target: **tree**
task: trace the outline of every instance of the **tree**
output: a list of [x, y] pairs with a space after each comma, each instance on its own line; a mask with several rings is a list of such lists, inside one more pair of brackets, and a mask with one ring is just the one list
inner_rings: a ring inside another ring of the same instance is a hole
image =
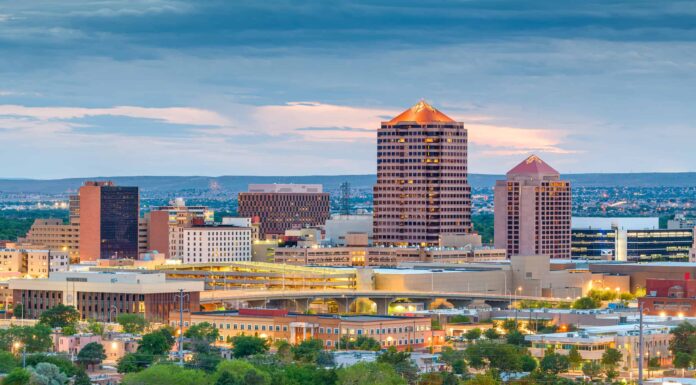
[[14, 305], [12, 313], [15, 318], [23, 318], [24, 316], [24, 308], [23, 304], [19, 303]]
[[26, 360], [27, 366], [37, 367], [36, 366], [41, 363], [49, 363], [54, 365], [58, 367], [60, 371], [69, 377], [75, 376], [80, 369], [75, 365], [67, 358], [61, 356], [42, 354], [33, 354], [31, 355], [27, 355]]
[[75, 376], [73, 381], [73, 385], [91, 385], [92, 383], [89, 376], [85, 370], [79, 370]]
[[92, 319], [91, 318], [88, 322], [88, 326], [87, 328], [90, 333], [101, 336], [103, 335], [105, 331], [105, 327], [103, 323], [97, 321]]
[[466, 385], [496, 385], [500, 384], [499, 379], [493, 376], [489, 373], [484, 374], [478, 374], [464, 383]]
[[545, 354], [540, 363], [540, 369], [548, 374], [557, 375], [561, 373], [567, 372], [569, 368], [569, 361], [567, 356], [559, 354], [554, 352], [550, 352]]
[[8, 351], [0, 351], [0, 373], [8, 373], [10, 372], [19, 365], [17, 357]]
[[491, 340], [495, 340], [499, 338], [500, 336], [496, 329], [492, 328], [488, 328], [484, 333], [484, 335], [487, 339]]
[[77, 361], [88, 368], [93, 367], [100, 364], [106, 357], [105, 351], [103, 346], [99, 343], [95, 342], [91, 342], [84, 346], [79, 352], [77, 356]]
[[276, 356], [281, 362], [286, 363], [290, 363], [293, 358], [292, 347], [287, 341], [281, 340], [277, 340], [274, 344], [276, 348]]
[[481, 329], [477, 328], [473, 328], [465, 332], [464, 337], [470, 342], [477, 340], [481, 337], [482, 331], [481, 333]]
[[33, 326], [12, 326], [7, 330], [13, 341], [20, 343], [25, 350], [29, 353], [49, 351], [53, 344], [53, 340], [51, 336], [52, 331], [50, 327], [44, 324], [37, 324]]
[[459, 375], [463, 375], [467, 373], [468, 372], [468, 368], [465, 360], [464, 359], [460, 359], [453, 362], [451, 368], [452, 366], [452, 372]]
[[228, 360], [220, 363], [212, 377], [215, 385], [236, 385], [257, 384], [261, 385], [270, 383], [271, 379], [270, 375], [258, 369], [248, 362], [244, 360]]
[[579, 368], [582, 363], [583, 360], [581, 355], [578, 350], [577, 346], [573, 345], [569, 351], [568, 356], [568, 360], [572, 368]]
[[478, 369], [488, 368], [503, 372], [513, 372], [520, 371], [522, 366], [521, 358], [522, 354], [521, 349], [515, 346], [507, 344], [503, 344], [487, 341], [467, 346], [465, 350], [465, 354], [471, 367]]
[[147, 327], [148, 323], [143, 316], [139, 315], [140, 314], [121, 313], [116, 318], [117, 323], [121, 326], [123, 332], [133, 334], [142, 334]]
[[137, 372], [147, 367], [152, 364], [153, 360], [153, 356], [149, 354], [137, 353], [127, 353], [122, 357], [118, 360], [117, 367], [117, 371], [120, 373], [132, 373]]
[[121, 383], [123, 385], [207, 385], [211, 383], [209, 375], [203, 371], [192, 369], [188, 369], [173, 365], [160, 365], [155, 365], [136, 373], [130, 373], [125, 375]]
[[508, 344], [519, 346], [526, 346], [529, 344], [528, 343], [525, 339], [525, 337], [521, 332], [517, 330], [513, 330], [506, 336], [506, 340]]
[[538, 367], [538, 363], [536, 359], [533, 357], [527, 354], [521, 356], [521, 370], [524, 372], [532, 372]]
[[675, 356], [677, 353], [682, 352], [693, 356], [696, 351], [696, 327], [688, 322], [684, 321], [676, 327], [671, 330], [673, 337], [670, 342], [670, 349]]
[[268, 340], [252, 336], [246, 336], [240, 335], [232, 338], [231, 341], [233, 345], [232, 353], [235, 358], [241, 358], [257, 354], [265, 354], [269, 349]]
[[377, 351], [381, 349], [380, 343], [373, 338], [361, 335], [356, 338], [351, 340], [348, 336], [342, 336], [340, 340], [340, 346], [345, 349], [358, 350]]
[[404, 385], [408, 383], [388, 364], [376, 362], [366, 363], [362, 362], [342, 369], [338, 372], [338, 380], [337, 385], [362, 385], [366, 384], [375, 385]]
[[594, 298], [590, 297], [582, 297], [573, 302], [573, 306], [572, 304], [573, 309], [595, 309], [601, 307], [601, 302]]
[[54, 328], [58, 327], [63, 328], [72, 325], [72, 326], [76, 325], [80, 318], [80, 313], [72, 306], [68, 306], [63, 304], [59, 304], [41, 313], [39, 318], [39, 322]]
[[648, 369], [652, 371], [660, 369], [661, 365], [660, 358], [658, 357], [651, 357], [648, 361]]
[[215, 385], [239, 385], [238, 381], [231, 373], [227, 372], [223, 372], [217, 379], [214, 384]]
[[30, 373], [30, 385], [63, 385], [68, 383], [68, 376], [62, 372], [60, 370], [56, 365], [49, 363], [42, 362], [28, 369]]
[[335, 366], [335, 362], [333, 354], [331, 352], [324, 350], [322, 350], [317, 356], [316, 361], [316, 365], [320, 367], [331, 367]]
[[463, 315], [455, 315], [449, 319], [449, 323], [456, 324], [470, 323], [471, 321], [470, 317]]
[[31, 374], [27, 370], [20, 368], [14, 368], [3, 380], [1, 385], [28, 385], [31, 377]]
[[318, 339], [303, 340], [300, 344], [292, 347], [292, 350], [295, 360], [303, 362], [310, 363], [316, 362], [317, 357], [319, 353], [323, 350], [323, 341]]
[[210, 344], [214, 342], [218, 339], [219, 335], [219, 331], [211, 324], [207, 322], [203, 322], [192, 326], [184, 332], [184, 336], [193, 340], [200, 340], [208, 342]]
[[604, 365], [614, 367], [618, 366], [622, 359], [623, 355], [619, 350], [612, 348], [607, 348], [602, 355], [601, 362]]
[[502, 327], [509, 333], [513, 331], [517, 331], [518, 329], [518, 322], [514, 319], [506, 319], [506, 320], [502, 322]]
[[673, 361], [673, 365], [677, 368], [686, 368], [690, 367], [691, 363], [691, 357], [688, 353], [682, 352], [677, 352]]
[[600, 376], [601, 372], [601, 367], [598, 362], [592, 361], [587, 361], [589, 362], [585, 362], [582, 366], [582, 370], [583, 374], [591, 378], [592, 379], [594, 379]]
[[173, 337], [168, 329], [163, 328], [150, 333], [144, 334], [138, 348], [138, 352], [158, 356], [165, 355], [170, 351], [175, 341]]
[[390, 365], [401, 377], [407, 379], [411, 384], [417, 377], [417, 368], [411, 358], [411, 354], [408, 352], [398, 352], [394, 346], [391, 347], [377, 357], [377, 362]]

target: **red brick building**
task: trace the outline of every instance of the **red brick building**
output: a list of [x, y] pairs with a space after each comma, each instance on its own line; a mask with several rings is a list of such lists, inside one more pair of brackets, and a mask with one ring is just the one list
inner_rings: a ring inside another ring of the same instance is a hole
[[250, 184], [248, 192], [241, 192], [238, 196], [238, 212], [240, 217], [258, 217], [260, 221], [259, 235], [261, 239], [274, 239], [284, 235], [286, 230], [323, 225], [330, 216], [330, 200], [329, 193], [324, 193], [321, 185], [279, 184]]
[[646, 296], [638, 300], [643, 304], [645, 314], [669, 316], [687, 316], [691, 317], [696, 316], [696, 280], [690, 279], [690, 275], [687, 273], [684, 279], [646, 279]]

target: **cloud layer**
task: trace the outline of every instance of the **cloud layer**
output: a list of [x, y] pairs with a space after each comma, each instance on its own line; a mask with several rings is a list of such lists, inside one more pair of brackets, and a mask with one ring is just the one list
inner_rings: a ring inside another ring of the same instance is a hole
[[696, 87], [696, 7], [688, 1], [585, 1], [561, 6], [547, 1], [407, 1], [307, 2], [209, 1], [45, 1], [7, 3], [0, 15], [0, 140], [4, 145], [0, 160], [10, 165], [0, 177], [52, 177], [116, 174], [313, 174], [374, 173], [375, 132], [380, 123], [423, 98], [467, 125], [471, 139], [470, 171], [501, 173], [533, 151], [563, 172], [692, 170], [695, 111], [691, 105]]

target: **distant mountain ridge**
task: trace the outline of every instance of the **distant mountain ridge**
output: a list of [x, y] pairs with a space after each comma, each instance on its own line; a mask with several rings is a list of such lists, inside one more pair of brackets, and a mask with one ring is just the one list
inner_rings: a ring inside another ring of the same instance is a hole
[[[143, 192], [155, 192], [162, 193], [189, 190], [208, 190], [213, 187], [230, 192], [246, 191], [248, 183], [286, 183], [323, 184], [326, 190], [336, 190], [342, 182], [349, 182], [352, 188], [361, 189], [369, 188], [375, 183], [376, 177], [373, 173], [365, 175], [265, 176], [221, 176], [217, 177], [197, 176], [141, 176], [95, 177], [55, 179], [0, 179], [0, 193], [53, 194], [64, 194], [75, 192], [85, 180], [111, 180], [122, 186], [139, 186]], [[610, 173], [563, 174], [562, 178], [572, 181], [573, 187], [696, 187], [696, 172], [685, 172], [681, 173]], [[475, 188], [492, 187], [496, 180], [503, 179], [504, 175], [480, 174], [469, 174], [470, 185]]]

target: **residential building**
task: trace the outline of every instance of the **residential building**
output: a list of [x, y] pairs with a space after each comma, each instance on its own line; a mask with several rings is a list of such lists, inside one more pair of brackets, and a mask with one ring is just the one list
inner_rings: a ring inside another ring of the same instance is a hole
[[463, 123], [455, 121], [425, 102], [421, 101], [389, 121], [383, 122], [377, 133], [377, 182], [374, 188], [374, 217], [373, 236], [375, 244], [404, 246], [408, 245], [437, 246], [441, 234], [458, 233], [467, 233], [471, 231], [471, 199], [468, 181], [467, 157], [468, 135]]
[[495, 247], [506, 249], [509, 256], [516, 255], [531, 255], [546, 254], [553, 258], [571, 258], [571, 191], [570, 182], [561, 180], [559, 173], [536, 155], [532, 155], [509, 171], [506, 175], [507, 179], [497, 181], [494, 190], [494, 223], [495, 227], [494, 236]]
[[276, 238], [282, 236], [286, 230], [323, 225], [329, 217], [330, 209], [330, 198], [328, 193], [324, 193], [321, 185], [313, 184], [250, 184], [247, 192], [241, 192], [238, 196], [238, 211], [240, 216], [253, 218], [258, 216], [260, 225], [259, 234], [261, 239]]
[[35, 245], [39, 245], [43, 248], [50, 250], [67, 252], [71, 259], [75, 261], [79, 259], [79, 225], [73, 222], [66, 224], [60, 219], [35, 219], [31, 227], [25, 237], [18, 239], [18, 243], [25, 243]]
[[238, 261], [247, 261], [251, 260], [252, 233], [251, 227], [240, 227], [232, 225], [224, 225], [217, 224], [213, 225], [195, 225], [183, 228], [183, 244], [184, 252], [182, 256], [182, 261], [184, 264], [193, 263], [216, 263]]
[[140, 314], [148, 320], [160, 322], [167, 321], [170, 312], [179, 309], [179, 301], [180, 289], [184, 294], [184, 304], [189, 309], [199, 309], [199, 294], [204, 288], [204, 283], [182, 280], [173, 281], [165, 279], [165, 274], [159, 273], [103, 272], [55, 272], [46, 279], [14, 279], [9, 281], [9, 287], [13, 292], [13, 302], [23, 304], [28, 318], [37, 318], [46, 310], [60, 304], [74, 306], [80, 313], [82, 319], [92, 319], [104, 322], [115, 320], [118, 314], [125, 313]]
[[[426, 317], [381, 316], [365, 315], [338, 315], [293, 313], [283, 309], [240, 309], [236, 311], [212, 312], [195, 312], [184, 314], [184, 328], [205, 322], [212, 324], [219, 330], [219, 342], [226, 341], [230, 338], [241, 335], [252, 335], [272, 341], [285, 341], [294, 345], [310, 339], [320, 339], [326, 349], [341, 349], [340, 343], [342, 336], [351, 339], [363, 336], [374, 338], [385, 349], [393, 347], [399, 350], [422, 350], [441, 345], [445, 340], [439, 335], [434, 339], [435, 332], [431, 330], [431, 319]], [[179, 323], [172, 315], [171, 326], [177, 327]]]
[[84, 261], [94, 261], [101, 258], [137, 258], [139, 250], [139, 198], [138, 187], [130, 187], [116, 186], [111, 182], [97, 182], [89, 181], [79, 188], [79, 236], [80, 259]]

